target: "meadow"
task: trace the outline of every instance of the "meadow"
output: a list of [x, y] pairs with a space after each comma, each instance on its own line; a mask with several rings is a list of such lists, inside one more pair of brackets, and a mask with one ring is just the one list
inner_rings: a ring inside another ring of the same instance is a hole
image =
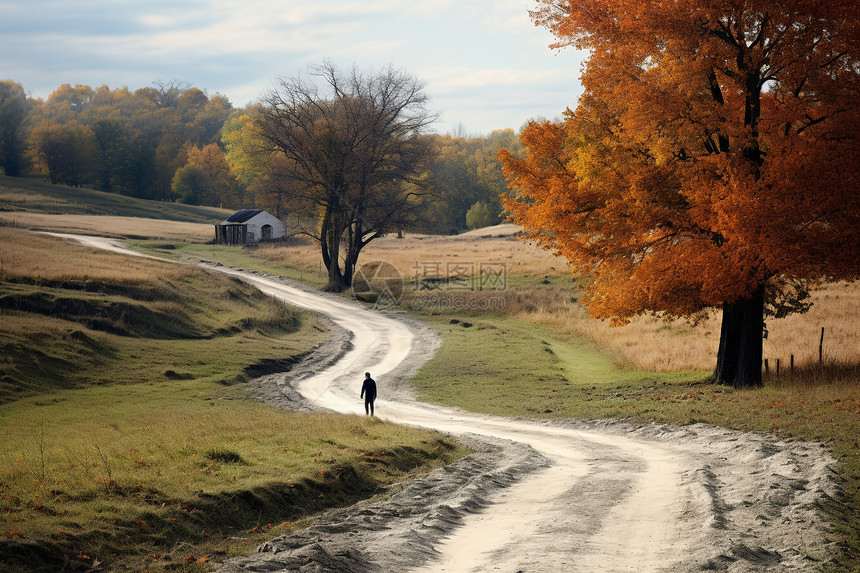
[[[581, 295], [576, 278], [570, 275], [564, 260], [518, 237], [513, 225], [474, 230], [455, 237], [407, 234], [403, 240], [390, 235], [371, 242], [362, 253], [359, 265], [382, 260], [397, 268], [407, 287], [403, 307], [420, 306], [420, 297], [433, 293], [437, 311], [458, 306], [453, 300], [468, 292], [469, 306], [555, 329], [571, 339], [584, 339], [594, 343], [619, 366], [658, 372], [669, 372], [713, 369], [719, 337], [720, 313], [712, 311], [694, 323], [648, 315], [636, 317], [626, 326], [614, 327], [603, 321], [593, 319], [578, 301]], [[764, 354], [775, 376], [776, 360], [780, 360], [780, 375], [789, 374], [792, 355], [796, 369], [814, 372], [818, 364], [821, 328], [825, 328], [822, 359], [833, 371], [851, 373], [851, 366], [860, 364], [860, 284], [837, 283], [824, 285], [811, 293], [813, 304], [808, 312], [768, 321], [768, 335], [764, 342]], [[306, 282], [322, 285], [325, 279], [318, 252], [311, 243], [297, 243], [288, 246], [266, 245], [246, 252], [270, 267], [288, 269], [295, 278], [301, 274]], [[420, 280], [428, 277], [453, 275], [464, 270], [475, 280], [428, 290]], [[479, 272], [481, 265], [503, 265], [505, 277], [481, 290]], [[210, 246], [207, 255], [216, 256], [217, 248]]]
[[300, 526], [325, 508], [346, 505], [383, 492], [390, 484], [454, 459], [465, 452], [439, 434], [401, 427], [361, 417], [283, 412], [259, 402], [243, 383], [264, 373], [287, 370], [327, 335], [314, 317], [275, 301], [238, 280], [192, 266], [94, 250], [67, 241], [13, 227], [0, 227], [0, 433], [0, 571], [206, 571], [219, 559], [251, 551], [262, 541]]
[[4, 213], [4, 218], [11, 213], [37, 213], [61, 215], [94, 215], [132, 217], [144, 219], [208, 223], [218, 222], [230, 215], [232, 211], [216, 208], [141, 199], [79, 187], [75, 188], [59, 185], [52, 185], [41, 180], [11, 177], [0, 174], [0, 213]]
[[[399, 307], [432, 324], [444, 339], [440, 351], [412, 380], [421, 399], [497, 415], [541, 418], [618, 419], [678, 424], [705, 423], [736, 429], [774, 434], [784, 438], [819, 441], [839, 460], [834, 472], [842, 493], [838, 498], [823, 501], [834, 527], [833, 536], [841, 541], [841, 552], [822, 566], [825, 571], [860, 571], [860, 303], [860, 285], [843, 283], [826, 285], [812, 293], [814, 305], [807, 313], [768, 322], [764, 351], [770, 367], [763, 388], [739, 391], [710, 383], [719, 334], [719, 314], [714, 312], [693, 322], [644, 315], [619, 328], [591, 318], [578, 301], [582, 294], [575, 279], [565, 271], [564, 262], [503, 230], [479, 230], [456, 237], [385, 237], [368, 245], [361, 261], [385, 261], [398, 269], [405, 285]], [[232, 264], [264, 264], [273, 273], [301, 276], [319, 286], [325, 279], [312, 244], [294, 244], [286, 246], [269, 245], [226, 254]], [[480, 264], [504, 263], [504, 280], [481, 281]], [[464, 273], [474, 272], [473, 280], [427, 281], [423, 278], [445, 278], [445, 272]], [[207, 257], [218, 259], [220, 247], [207, 246]], [[822, 327], [825, 333], [819, 359]]]
[[[591, 318], [579, 302], [582, 292], [562, 260], [516, 237], [516, 229], [505, 225], [450, 237], [410, 235], [400, 239], [390, 235], [374, 241], [363, 251], [360, 262], [385, 261], [399, 270], [405, 289], [398, 308], [429, 322], [444, 337], [440, 352], [419, 373], [413, 382], [421, 398], [488, 413], [539, 418], [619, 418], [639, 422], [686, 424], [701, 422], [746, 431], [768, 432], [785, 438], [819, 441], [839, 460], [833, 472], [842, 494], [822, 503], [833, 521], [833, 537], [841, 542], [841, 551], [821, 567], [826, 571], [860, 571], [860, 323], [860, 285], [843, 283], [826, 285], [812, 293], [814, 305], [807, 313], [768, 321], [764, 352], [769, 364], [763, 388], [740, 391], [710, 383], [719, 331], [719, 314], [706, 315], [694, 323], [644, 315], [619, 328]], [[211, 260], [298, 279], [317, 287], [326, 282], [315, 245], [299, 241], [242, 249], [162, 239], [129, 242], [142, 250], [176, 260]], [[485, 283], [480, 272], [482, 263], [504, 271]]]

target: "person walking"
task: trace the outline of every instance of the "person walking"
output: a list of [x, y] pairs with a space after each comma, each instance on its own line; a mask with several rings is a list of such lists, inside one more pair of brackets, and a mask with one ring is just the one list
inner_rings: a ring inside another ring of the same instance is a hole
[[365, 398], [365, 407], [366, 415], [374, 415], [374, 404], [377, 394], [377, 389], [376, 382], [371, 377], [371, 373], [367, 372], [365, 374], [365, 378], [362, 385], [360, 397]]

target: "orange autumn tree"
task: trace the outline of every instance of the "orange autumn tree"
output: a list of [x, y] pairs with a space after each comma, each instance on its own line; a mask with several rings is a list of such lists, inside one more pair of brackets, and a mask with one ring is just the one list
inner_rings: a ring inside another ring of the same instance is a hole
[[808, 284], [826, 280], [854, 280], [860, 277], [860, 153], [856, 131], [860, 118], [860, 52], [858, 48], [860, 13], [856, 2], [707, 0], [695, 2], [643, 0], [540, 0], [532, 19], [554, 32], [558, 47], [570, 45], [590, 51], [582, 77], [584, 92], [575, 111], [567, 110], [563, 122], [531, 122], [520, 135], [527, 154], [521, 159], [503, 150], [499, 156], [512, 191], [504, 203], [532, 239], [566, 257], [575, 272], [590, 279], [584, 302], [593, 316], [621, 323], [643, 311], [686, 317], [717, 306], [724, 311], [714, 379], [738, 387], [761, 385], [762, 339], [766, 309], [777, 315], [803, 307], [802, 295]]

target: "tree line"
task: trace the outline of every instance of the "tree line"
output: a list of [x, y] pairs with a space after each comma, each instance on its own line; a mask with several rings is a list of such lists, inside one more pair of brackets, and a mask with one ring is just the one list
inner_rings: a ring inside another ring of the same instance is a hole
[[[12, 80], [0, 81], [0, 172], [10, 176], [42, 177], [52, 183], [89, 188], [141, 198], [229, 208], [264, 208], [283, 218], [297, 210], [300, 191], [294, 181], [284, 177], [284, 161], [273, 153], [278, 146], [262, 145], [258, 121], [272, 105], [271, 94], [244, 108], [235, 108], [227, 97], [174, 81], [161, 82], [139, 89], [61, 85], [46, 100], [30, 98], [22, 85]], [[515, 132], [507, 128], [483, 137], [462, 137], [416, 132], [426, 153], [412, 182], [400, 181], [413, 186], [407, 215], [388, 226], [424, 232], [448, 234], [501, 222], [502, 207], [499, 196], [506, 186], [496, 155], [500, 147], [520, 148]]]

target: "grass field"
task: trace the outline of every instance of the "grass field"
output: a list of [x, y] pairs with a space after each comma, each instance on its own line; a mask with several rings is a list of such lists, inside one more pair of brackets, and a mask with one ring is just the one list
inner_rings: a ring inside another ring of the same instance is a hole
[[[318, 288], [324, 287], [327, 281], [327, 274], [318, 261], [313, 264], [313, 255], [318, 253], [310, 244], [300, 244], [286, 248], [267, 245], [239, 248], [232, 246], [186, 242], [175, 242], [156, 240], [129, 240], [128, 245], [143, 253], [174, 260], [191, 262], [210, 261], [232, 267], [264, 272], [299, 281], [310, 286]], [[286, 250], [291, 253], [302, 253], [308, 260], [307, 264], [293, 264], [280, 258], [281, 253]]]
[[99, 561], [104, 571], [206, 571], [211, 562], [251, 551], [266, 539], [288, 531], [323, 509], [350, 504], [371, 496], [414, 471], [449, 462], [463, 453], [439, 435], [355, 416], [286, 413], [249, 399], [240, 386], [226, 387], [198, 381], [171, 381], [61, 391], [4, 405], [0, 425], [4, 438], [0, 453], [0, 571], [86, 570]]
[[35, 231], [46, 230], [53, 232], [87, 235], [97, 233], [101, 236], [131, 239], [142, 237], [153, 239], [198, 243], [205, 242], [213, 238], [214, 232], [212, 224], [183, 221], [175, 221], [124, 216], [102, 215], [75, 215], [15, 212], [0, 212], [0, 223], [6, 226], [26, 229]]
[[323, 509], [348, 504], [382, 491], [389, 484], [464, 454], [440, 435], [356, 417], [288, 413], [266, 406], [249, 395], [242, 382], [273, 370], [283, 371], [327, 335], [314, 317], [276, 302], [238, 280], [191, 266], [94, 250], [69, 242], [15, 228], [0, 227], [0, 510], [0, 571], [108, 570], [113, 571], [205, 571], [218, 559], [252, 550], [265, 539], [292, 529]]
[[[860, 571], [860, 285], [843, 283], [827, 285], [813, 293], [814, 305], [808, 313], [769, 322], [765, 351], [770, 366], [763, 389], [739, 391], [707, 382], [714, 363], [719, 332], [719, 316], [715, 313], [696, 324], [643, 316], [618, 329], [590, 318], [578, 302], [581, 292], [556, 259], [510, 237], [472, 235], [463, 238], [387, 237], [371, 244], [363, 255], [363, 261], [384, 260], [397, 267], [407, 283], [401, 306], [434, 325], [444, 338], [441, 350], [413, 381], [423, 399], [498, 415], [582, 419], [612, 418], [680, 424], [700, 422], [747, 431], [771, 433], [785, 438], [819, 441], [829, 448], [840, 462], [837, 469], [842, 495], [825, 506], [834, 524], [834, 537], [843, 540], [842, 551], [823, 567], [825, 571]], [[419, 290], [421, 271], [440, 271], [505, 261], [506, 279], [483, 290], [471, 288], [481, 280], [442, 285], [435, 290]], [[315, 253], [306, 245], [245, 250], [243, 255], [262, 258], [270, 268], [312, 274]], [[825, 330], [822, 362], [817, 361], [822, 326]]]
[[0, 364], [0, 402], [33, 392], [95, 384], [127, 383], [178, 376], [217, 382], [243, 379], [243, 370], [252, 368], [255, 360], [272, 360], [305, 352], [324, 335], [313, 317], [296, 312], [237, 280], [201, 271], [194, 267], [92, 250], [56, 238], [0, 227], [0, 276], [2, 280], [0, 307], [4, 314], [3, 343], [4, 364]]
[[35, 230], [46, 230], [65, 233], [96, 234], [108, 237], [161, 239], [185, 242], [206, 242], [214, 237], [213, 223], [221, 222], [233, 212], [228, 210], [166, 202], [150, 201], [87, 189], [53, 185], [36, 180], [8, 177], [0, 174], [0, 225]]
[[[715, 359], [719, 322], [715, 314], [694, 325], [644, 316], [619, 329], [591, 319], [577, 301], [581, 295], [561, 260], [509, 235], [482, 230], [459, 237], [386, 237], [370, 244], [362, 254], [361, 264], [380, 259], [398, 268], [408, 288], [400, 306], [431, 322], [444, 338], [440, 352], [419, 374], [414, 383], [424, 398], [484, 412], [532, 417], [621, 418], [639, 422], [656, 421], [683, 424], [703, 422], [745, 431], [760, 431], [790, 438], [820, 441], [838, 457], [837, 475], [843, 495], [825, 505], [834, 525], [834, 536], [843, 542], [841, 553], [823, 567], [826, 571], [860, 571], [860, 287], [856, 284], [831, 284], [813, 293], [814, 305], [808, 313], [769, 322], [765, 351], [770, 366], [764, 388], [741, 391], [709, 384], [706, 379]], [[180, 240], [137, 243], [163, 256], [201, 258], [297, 278], [318, 286], [325, 282], [317, 251], [312, 244], [273, 245], [245, 249], [216, 247]], [[467, 281], [452, 289], [446, 283], [436, 290], [419, 290], [422, 278], [477, 268], [483, 263], [504, 266], [504, 281], [483, 290], [470, 289]], [[818, 363], [818, 344], [824, 327], [823, 362]], [[781, 373], [776, 374], [776, 359], [780, 359]]]
[[0, 212], [14, 212], [71, 215], [101, 215], [157, 219], [203, 223], [215, 223], [223, 220], [233, 212], [228, 210], [166, 202], [146, 200], [82, 188], [77, 188], [49, 184], [40, 180], [10, 177], [0, 174]]

